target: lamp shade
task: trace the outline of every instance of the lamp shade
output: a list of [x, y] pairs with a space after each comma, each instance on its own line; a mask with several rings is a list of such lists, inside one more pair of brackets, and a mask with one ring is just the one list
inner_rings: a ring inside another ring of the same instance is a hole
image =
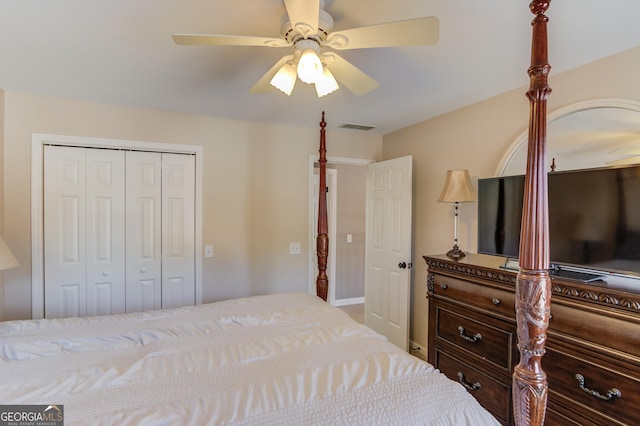
[[315, 83], [321, 79], [323, 75], [323, 66], [316, 52], [311, 49], [307, 49], [301, 54], [297, 68], [297, 73], [300, 80], [308, 84]]
[[465, 170], [448, 170], [447, 172], [445, 184], [442, 192], [437, 201], [440, 202], [469, 202], [476, 201], [476, 195], [472, 186], [468, 170], [464, 169]]
[[270, 82], [270, 84], [286, 94], [290, 95], [295, 85], [297, 76], [296, 73], [296, 69], [293, 65], [289, 63], [285, 63], [278, 71], [274, 76]]
[[0, 270], [8, 269], [19, 266], [19, 264], [1, 236], [0, 238]]
[[322, 97], [328, 94], [333, 92], [338, 89], [338, 84], [333, 75], [326, 66], [323, 71], [323, 75], [321, 79], [315, 83], [315, 86], [318, 97]]

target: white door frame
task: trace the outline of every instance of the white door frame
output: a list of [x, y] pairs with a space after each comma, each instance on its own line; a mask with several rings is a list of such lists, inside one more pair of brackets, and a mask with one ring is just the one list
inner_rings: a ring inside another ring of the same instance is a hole
[[[309, 229], [308, 287], [308, 294], [316, 294], [316, 279], [317, 273], [314, 258], [316, 249], [315, 245], [314, 224], [314, 166], [318, 161], [318, 155], [310, 155], [309, 161]], [[364, 295], [362, 298], [338, 300], [335, 299], [335, 268], [334, 270], [333, 277], [329, 276], [328, 302], [335, 306], [364, 302]], [[375, 160], [368, 159], [341, 157], [327, 157], [327, 164], [334, 164], [367, 166], [367, 165], [375, 162]], [[336, 232], [335, 228], [329, 230], [329, 257], [330, 267], [335, 265], [335, 246]], [[337, 198], [332, 200], [331, 206], [334, 212], [329, 214], [337, 214]], [[337, 223], [337, 219], [333, 223]]]
[[43, 167], [44, 163], [43, 146], [49, 144], [70, 146], [162, 152], [189, 154], [194, 154], [196, 163], [195, 204], [195, 294], [196, 304], [202, 304], [202, 162], [203, 146], [159, 143], [86, 137], [43, 134], [33, 133], [31, 140], [31, 251], [32, 273], [32, 318], [37, 319], [44, 318], [44, 251], [43, 220], [44, 216], [43, 195]]

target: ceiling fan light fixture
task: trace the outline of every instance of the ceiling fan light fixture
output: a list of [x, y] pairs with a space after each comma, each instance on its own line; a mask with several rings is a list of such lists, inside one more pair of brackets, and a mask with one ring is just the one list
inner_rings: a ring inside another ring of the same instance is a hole
[[335, 91], [339, 88], [337, 81], [327, 67], [325, 67], [321, 79], [316, 82], [315, 86], [318, 97], [322, 97]]
[[323, 66], [316, 52], [312, 49], [307, 49], [302, 52], [298, 63], [297, 72], [300, 80], [308, 84], [315, 83], [321, 79], [323, 75]]
[[295, 67], [290, 63], [285, 63], [278, 71], [271, 80], [270, 84], [278, 89], [287, 95], [290, 96], [295, 85], [297, 76]]

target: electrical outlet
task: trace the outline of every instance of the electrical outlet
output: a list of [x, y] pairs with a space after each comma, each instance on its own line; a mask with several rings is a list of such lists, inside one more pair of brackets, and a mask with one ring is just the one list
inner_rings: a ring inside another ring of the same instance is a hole
[[289, 253], [292, 254], [300, 254], [301, 252], [301, 246], [299, 242], [291, 242], [289, 248]]

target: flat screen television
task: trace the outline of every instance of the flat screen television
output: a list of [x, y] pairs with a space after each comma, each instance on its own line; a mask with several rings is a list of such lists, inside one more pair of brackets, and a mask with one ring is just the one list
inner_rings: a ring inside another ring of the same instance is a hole
[[[553, 266], [566, 265], [594, 270], [635, 275], [640, 275], [640, 165], [548, 173], [550, 257]], [[524, 175], [480, 179], [478, 183], [478, 253], [518, 258], [524, 186]]]

